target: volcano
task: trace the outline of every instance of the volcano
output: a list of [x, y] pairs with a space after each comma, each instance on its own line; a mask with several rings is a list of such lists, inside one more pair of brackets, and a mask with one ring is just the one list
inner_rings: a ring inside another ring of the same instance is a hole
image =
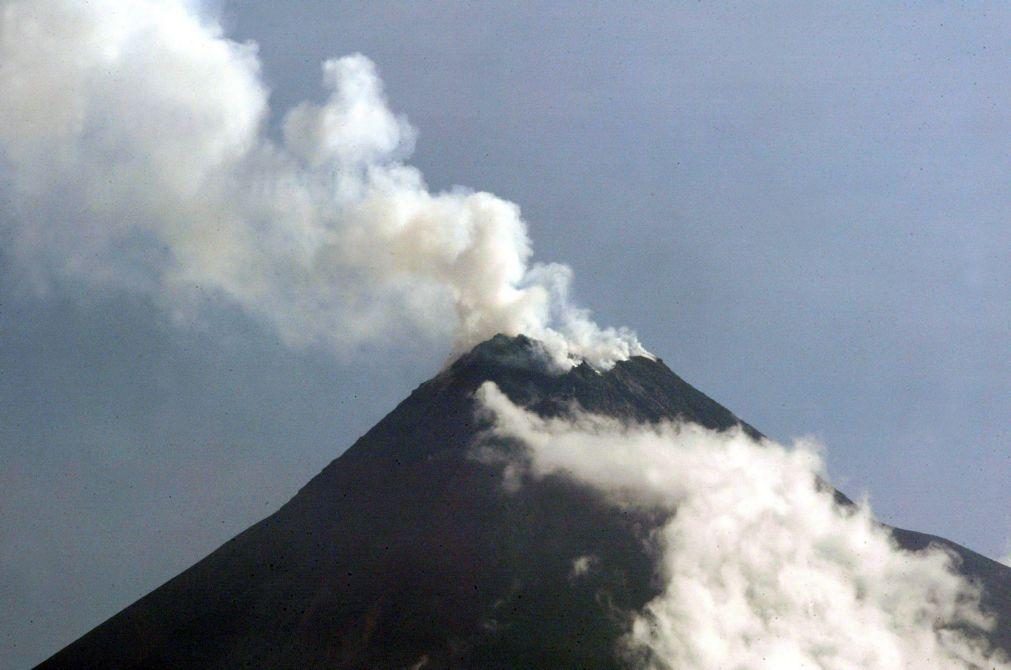
[[[602, 373], [583, 363], [562, 374], [547, 368], [536, 341], [500, 335], [476, 347], [424, 384], [274, 513], [38, 666], [47, 670], [91, 668], [616, 668], [628, 665], [618, 642], [628, 627], [628, 613], [637, 611], [657, 595], [656, 558], [647, 539], [659, 521], [649, 513], [614, 507], [591, 489], [563, 476], [547, 476], [510, 491], [502, 483], [502, 466], [474, 456], [474, 445], [487, 425], [476, 410], [475, 390], [491, 380], [515, 403], [543, 416], [561, 415], [575, 403], [591, 412], [638, 422], [682, 420], [718, 430], [740, 426], [756, 438], [761, 434], [672, 372], [661, 360], [635, 356]], [[1011, 652], [1011, 569], [951, 542], [916, 532], [892, 529], [896, 541], [914, 552], [936, 543], [955, 553], [957, 570], [983, 587], [983, 604], [999, 621], [987, 637], [993, 646]], [[576, 579], [573, 567], [590, 555], [599, 567]], [[843, 494], [835, 494], [841, 505], [851, 504]]]

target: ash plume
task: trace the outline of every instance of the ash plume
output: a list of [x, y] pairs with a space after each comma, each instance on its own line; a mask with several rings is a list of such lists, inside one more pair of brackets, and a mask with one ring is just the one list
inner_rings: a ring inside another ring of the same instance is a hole
[[663, 511], [670, 515], [653, 536], [660, 553], [656, 570], [663, 584], [663, 592], [634, 615], [623, 646], [638, 668], [705, 670], [720, 668], [862, 670], [1011, 668], [1011, 662], [1000, 652], [989, 649], [982, 635], [997, 623], [981, 609], [979, 588], [953, 571], [953, 556], [937, 548], [914, 553], [900, 549], [886, 529], [875, 523], [867, 504], [843, 509], [819, 481], [824, 469], [817, 445], [803, 441], [790, 448], [769, 441], [757, 442], [741, 429], [719, 432], [694, 424], [637, 425], [577, 410], [562, 418], [544, 418], [515, 404], [492, 382], [486, 382], [476, 393], [483, 412], [492, 420], [492, 444], [481, 447], [487, 459], [496, 439], [517, 442], [524, 447], [520, 459], [513, 456], [504, 483], [515, 491], [524, 478], [561, 474], [595, 488], [617, 505]]
[[415, 335], [449, 339], [458, 353], [498, 333], [528, 335], [543, 341], [554, 363], [563, 369], [582, 359], [602, 369], [644, 350], [630, 330], [599, 327], [567, 297], [572, 271], [560, 264], [533, 264], [529, 233], [516, 205], [488, 193], [459, 188], [440, 193], [429, 191], [420, 172], [406, 163], [416, 138], [412, 126], [388, 107], [374, 63], [357, 54], [324, 62], [322, 82], [328, 96], [323, 103], [303, 102], [283, 114], [280, 139], [268, 134], [268, 92], [262, 80], [256, 44], [229, 41], [218, 24], [185, 0], [7, 0], [0, 5], [0, 154], [5, 194], [11, 206], [5, 225], [9, 254], [36, 287], [62, 280], [150, 294], [183, 322], [218, 304], [234, 304], [272, 326], [292, 346], [323, 345], [345, 353], [360, 345]]

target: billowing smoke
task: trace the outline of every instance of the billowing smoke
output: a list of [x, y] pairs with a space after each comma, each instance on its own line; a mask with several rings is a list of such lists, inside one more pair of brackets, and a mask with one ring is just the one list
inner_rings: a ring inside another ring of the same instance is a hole
[[571, 271], [562, 264], [531, 264], [530, 241], [518, 207], [491, 194], [460, 189], [432, 194], [417, 169], [405, 164], [416, 138], [412, 127], [388, 108], [374, 64], [359, 54], [324, 62], [322, 80], [329, 97], [322, 104], [302, 103], [284, 114], [278, 140], [269, 136], [269, 111], [255, 44], [236, 44], [186, 0], [7, 0], [0, 3], [0, 167], [8, 208], [9, 256], [41, 287], [58, 277], [92, 286], [107, 285], [153, 295], [176, 315], [186, 319], [215, 304], [232, 303], [271, 324], [292, 345], [322, 344], [344, 352], [364, 342], [415, 334], [451, 338], [458, 352], [497, 333], [526, 334], [541, 340], [561, 368], [580, 358], [602, 368], [643, 350], [631, 332], [600, 328], [568, 299]]
[[899, 549], [887, 531], [874, 523], [867, 505], [842, 509], [818, 479], [823, 467], [816, 446], [802, 442], [789, 449], [771, 442], [758, 443], [741, 431], [715, 432], [693, 424], [627, 425], [617, 420], [574, 411], [568, 417], [545, 419], [516, 406], [490, 381], [480, 388], [477, 396], [493, 422], [493, 435], [526, 445], [525, 455], [509, 469], [511, 487], [524, 477], [562, 473], [602, 491], [614, 504], [666, 511], [672, 515], [656, 533], [664, 591], [635, 616], [624, 644], [646, 667], [709, 670], [717, 668], [854, 670], [1011, 668], [1007, 659], [989, 649], [973, 631], [987, 631], [996, 623], [981, 612], [978, 589], [952, 571], [951, 556], [939, 550], [913, 553]]
[[[460, 189], [433, 194], [417, 169], [406, 164], [416, 137], [408, 121], [389, 110], [375, 66], [361, 54], [328, 61], [322, 67], [325, 102], [299, 104], [282, 116], [277, 139], [269, 133], [271, 114], [255, 45], [230, 42], [217, 24], [184, 0], [3, 0], [0, 4], [0, 183], [4, 198], [5, 253], [38, 286], [64, 280], [149, 294], [182, 319], [221, 303], [234, 304], [269, 324], [292, 346], [323, 345], [345, 352], [363, 342], [418, 333], [451, 339], [457, 352], [497, 333], [528, 335], [541, 341], [562, 369], [582, 358], [601, 368], [644, 351], [630, 331], [600, 328], [568, 299], [571, 271], [562, 264], [531, 264], [530, 238], [517, 206], [491, 194]], [[897, 549], [864, 506], [844, 511], [815, 483], [822, 463], [810, 445], [757, 444], [740, 432], [714, 433], [693, 425], [627, 426], [617, 421], [578, 413], [566, 419], [542, 419], [514, 406], [493, 386], [484, 386], [480, 398], [493, 414], [497, 435], [526, 443], [530, 475], [564, 472], [606, 493], [618, 504], [677, 510], [657, 533], [665, 591], [636, 616], [626, 642], [658, 668], [951, 668], [1008, 666], [968, 632], [994, 625], [979, 609], [979, 593], [951, 571], [949, 555], [936, 551], [914, 555]], [[596, 568], [594, 556], [574, 559], [574, 578]]]

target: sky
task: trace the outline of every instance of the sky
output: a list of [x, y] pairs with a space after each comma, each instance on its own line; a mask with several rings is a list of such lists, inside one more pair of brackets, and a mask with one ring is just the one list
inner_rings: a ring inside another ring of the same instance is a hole
[[[768, 4], [619, 3], [278, 3], [236, 0], [203, 7], [235, 41], [255, 40], [270, 98], [272, 132], [280, 136], [283, 114], [302, 100], [322, 102], [321, 62], [359, 52], [376, 63], [391, 108], [418, 129], [412, 158], [433, 191], [461, 185], [492, 192], [521, 206], [537, 260], [571, 265], [574, 297], [603, 325], [627, 326], [677, 373], [771, 437], [812, 435], [825, 444], [830, 480], [851, 497], [868, 495], [881, 521], [950, 538], [991, 557], [1003, 556], [1011, 533], [1011, 454], [1008, 437], [1011, 212], [1010, 59], [1011, 10], [999, 5]], [[0, 249], [0, 590], [0, 667], [22, 668], [38, 662], [276, 509], [445, 361], [452, 344], [423, 338], [335, 353], [320, 345], [298, 346], [227, 301], [182, 326], [148, 294], [79, 282], [32, 283], [7, 245]], [[14, 207], [0, 207], [0, 231], [13, 225]]]

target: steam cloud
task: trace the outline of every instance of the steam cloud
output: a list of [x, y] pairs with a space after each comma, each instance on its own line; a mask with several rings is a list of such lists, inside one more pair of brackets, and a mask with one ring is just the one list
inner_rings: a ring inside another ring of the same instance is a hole
[[[291, 345], [325, 344], [341, 351], [409, 326], [430, 335], [451, 337], [458, 352], [497, 333], [527, 334], [541, 341], [561, 368], [581, 358], [602, 369], [644, 350], [630, 331], [600, 328], [567, 298], [572, 271], [562, 264], [531, 264], [531, 244], [517, 206], [486, 192], [429, 192], [419, 171], [406, 164], [416, 136], [410, 124], [388, 108], [374, 64], [359, 54], [323, 63], [326, 102], [300, 104], [283, 115], [279, 140], [268, 135], [269, 110], [255, 45], [230, 42], [219, 27], [184, 0], [6, 0], [0, 4], [0, 184], [6, 200], [8, 252], [41, 285], [57, 277], [151, 294], [180, 316], [218, 299], [230, 302], [266, 321]], [[665, 590], [635, 618], [627, 644], [648, 653], [653, 668], [918, 668], [1011, 667], [963, 629], [986, 629], [994, 624], [979, 611], [977, 590], [950, 571], [950, 557], [940, 551], [912, 554], [898, 550], [864, 507], [842, 511], [814, 481], [822, 463], [811, 445], [757, 444], [740, 432], [714, 433], [693, 425], [630, 426], [587, 414], [545, 420], [514, 406], [491, 384], [479, 396], [495, 419], [495, 433], [527, 444], [531, 475], [564, 472], [610, 495], [617, 504], [677, 510], [658, 534]], [[573, 574], [589, 571], [592, 559], [582, 557]]]
[[497, 333], [526, 334], [542, 341], [562, 369], [581, 358], [602, 369], [644, 350], [629, 330], [600, 328], [568, 299], [571, 269], [559, 264], [531, 265], [530, 241], [518, 207], [491, 194], [460, 189], [430, 193], [419, 171], [403, 162], [411, 153], [416, 134], [405, 119], [389, 111], [374, 64], [359, 54], [323, 63], [323, 83], [329, 96], [323, 104], [303, 103], [285, 113], [277, 141], [268, 136], [269, 111], [255, 44], [230, 42], [216, 23], [198, 14], [192, 2], [181, 0], [7, 0], [0, 3], [0, 150], [2, 185], [13, 212], [8, 223], [9, 253], [42, 286], [58, 276], [94, 286], [115, 286], [155, 296], [176, 315], [189, 318], [200, 307], [223, 299], [272, 324], [290, 345], [323, 344], [343, 352], [363, 342], [412, 333], [451, 338], [459, 352]]
[[665, 510], [673, 514], [654, 536], [662, 552], [658, 570], [665, 588], [634, 620], [624, 643], [647, 667], [710, 670], [716, 668], [853, 670], [1011, 668], [1011, 662], [968, 631], [987, 631], [996, 623], [980, 611], [978, 590], [952, 571], [951, 557], [940, 550], [912, 553], [898, 549], [887, 531], [876, 525], [866, 504], [843, 510], [817, 481], [823, 465], [814, 444], [802, 442], [789, 449], [768, 441], [760, 444], [741, 431], [715, 432], [694, 424], [626, 425], [616, 420], [575, 411], [566, 418], [545, 419], [516, 406], [490, 381], [478, 390], [478, 399], [493, 421], [492, 435], [525, 444], [526, 456], [506, 469], [511, 487], [524, 477], [562, 473], [604, 492], [615, 504]]

